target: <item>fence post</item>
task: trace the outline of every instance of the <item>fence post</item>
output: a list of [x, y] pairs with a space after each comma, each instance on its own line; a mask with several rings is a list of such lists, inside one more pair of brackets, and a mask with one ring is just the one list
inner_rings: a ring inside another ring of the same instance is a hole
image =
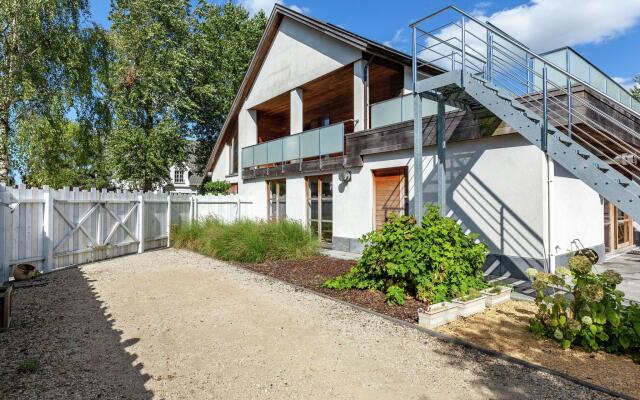
[[138, 226], [138, 238], [139, 242], [138, 249], [138, 253], [143, 253], [145, 249], [144, 250], [145, 244], [145, 235], [144, 224], [145, 220], [144, 215], [145, 211], [144, 206], [144, 200], [143, 193], [139, 191], [138, 200], [138, 222], [137, 220]]
[[[4, 282], [8, 280], [10, 276], [7, 251], [6, 252], [7, 243], [11, 242], [9, 230], [6, 227], [6, 217], [9, 213], [7, 208], [0, 207], [0, 238], [2, 238], [2, 241], [0, 241], [0, 285], [4, 284]], [[0, 182], [0, 201], [4, 200], [3, 199], [3, 193], [7, 189], [4, 183]]]
[[193, 216], [193, 220], [197, 222], [198, 220], [198, 197], [199, 196], [195, 195], [193, 197], [193, 212], [194, 212]]
[[53, 251], [54, 241], [53, 234], [54, 206], [53, 202], [54, 202], [53, 194], [51, 190], [48, 186], [44, 186], [44, 220], [43, 224], [44, 242], [44, 247], [45, 267], [47, 272], [54, 269], [54, 263]]
[[189, 205], [189, 222], [192, 223], [193, 221], [193, 211], [194, 206], [193, 197], [191, 194], [189, 197], [190, 202]]
[[171, 199], [171, 195], [169, 192], [167, 195], [167, 242], [166, 246], [170, 248], [170, 239], [171, 231], [170, 233], [171, 227], [171, 219], [172, 215], [171, 212], [172, 206]]
[[241, 217], [241, 203], [239, 195], [236, 195], [237, 207], [237, 211], [236, 220], [239, 220]]

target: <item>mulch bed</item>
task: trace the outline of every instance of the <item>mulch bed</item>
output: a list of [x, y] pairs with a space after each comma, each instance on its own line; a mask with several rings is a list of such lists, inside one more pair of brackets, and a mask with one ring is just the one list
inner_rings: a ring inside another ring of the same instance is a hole
[[296, 260], [268, 262], [260, 264], [246, 264], [236, 263], [237, 266], [254, 271], [294, 284], [320, 292], [334, 298], [358, 305], [395, 318], [411, 322], [417, 322], [418, 316], [417, 312], [418, 308], [424, 308], [425, 304], [414, 299], [407, 299], [404, 306], [390, 305], [386, 303], [384, 294], [378, 291], [364, 290], [349, 290], [339, 291], [322, 287], [325, 280], [346, 273], [356, 262], [323, 256], [317, 257]]

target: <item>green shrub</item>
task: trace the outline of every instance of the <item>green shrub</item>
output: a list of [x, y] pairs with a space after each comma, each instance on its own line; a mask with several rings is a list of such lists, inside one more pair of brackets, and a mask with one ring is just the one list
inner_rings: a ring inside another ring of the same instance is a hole
[[[536, 302], [538, 309], [535, 318], [530, 319], [530, 329], [535, 335], [553, 338], [565, 349], [575, 345], [591, 350], [604, 350], [608, 352], [637, 354], [640, 347], [640, 308], [636, 305], [627, 307], [623, 306], [624, 293], [615, 288], [623, 280], [618, 273], [608, 270], [600, 274], [592, 272], [592, 262], [586, 256], [574, 256], [569, 259], [568, 268], [562, 267], [558, 268], [555, 274], [531, 271], [534, 280], [533, 287], [536, 291]], [[562, 287], [573, 295], [569, 299], [562, 293], [549, 294], [554, 287]]]
[[209, 181], [207, 182], [203, 182], [200, 189], [200, 193], [204, 195], [208, 194], [215, 195], [228, 195], [231, 187], [231, 183], [224, 181]]
[[318, 242], [313, 234], [298, 223], [284, 220], [276, 222], [242, 220], [228, 224], [215, 219], [206, 220], [177, 226], [172, 229], [172, 245], [177, 248], [185, 248], [226, 261], [234, 261], [252, 263], [290, 259], [299, 259], [317, 254]]
[[453, 219], [441, 217], [437, 206], [430, 206], [420, 226], [416, 225], [414, 217], [408, 216], [393, 216], [385, 223], [380, 231], [371, 232], [363, 236], [364, 249], [360, 262], [346, 274], [325, 282], [326, 287], [341, 290], [350, 288], [379, 290], [386, 293], [387, 301], [391, 303], [404, 304], [405, 296], [411, 295], [422, 301], [435, 303], [467, 294], [471, 288], [481, 289], [485, 286], [482, 269], [488, 250], [484, 244], [476, 242], [477, 235], [465, 234], [460, 226]]

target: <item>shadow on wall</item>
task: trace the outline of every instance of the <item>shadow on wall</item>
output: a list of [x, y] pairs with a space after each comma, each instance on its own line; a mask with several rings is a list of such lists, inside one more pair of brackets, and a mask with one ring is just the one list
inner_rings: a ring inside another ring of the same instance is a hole
[[138, 342], [138, 338], [123, 340], [120, 331], [113, 329], [114, 321], [90, 286], [91, 282], [76, 268], [69, 268], [28, 282], [26, 286], [14, 291], [14, 310], [11, 330], [0, 334], [0, 398], [41, 398], [72, 399], [107, 398], [152, 399], [153, 393], [144, 387], [150, 376], [141, 372], [143, 365], [136, 362], [137, 356], [128, 352], [127, 348]]
[[[496, 255], [507, 255], [510, 263], [516, 262], [518, 270], [523, 271], [530, 267], [542, 269], [545, 251], [543, 240], [539, 232], [526, 221], [491, 188], [491, 183], [485, 181], [471, 170], [486, 151], [481, 148], [474, 150], [457, 150], [449, 148], [447, 152], [446, 167], [448, 215], [458, 221], [466, 232], [480, 233], [480, 238], [489, 248], [490, 253]], [[424, 180], [423, 189], [425, 203], [437, 203], [437, 174], [435, 161], [425, 162], [423, 173]], [[492, 144], [492, 149], [511, 146], [511, 144], [496, 143]], [[501, 180], [501, 169], [496, 167], [495, 176], [496, 181]], [[526, 198], [531, 194], [521, 193], [523, 203], [535, 200]], [[413, 182], [410, 178], [410, 193], [413, 193]], [[492, 263], [496, 257], [488, 257], [488, 264]], [[413, 199], [410, 198], [410, 208], [413, 209]], [[500, 258], [503, 263], [507, 263], [507, 258]], [[500, 269], [500, 273], [507, 272]], [[408, 166], [412, 169], [412, 163]], [[411, 169], [409, 175], [413, 175]], [[539, 205], [541, 211], [543, 205]]]

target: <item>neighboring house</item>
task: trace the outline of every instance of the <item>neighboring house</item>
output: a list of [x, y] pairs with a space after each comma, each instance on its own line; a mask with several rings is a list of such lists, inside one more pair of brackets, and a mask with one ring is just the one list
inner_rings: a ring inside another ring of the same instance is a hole
[[197, 142], [191, 141], [187, 147], [187, 161], [180, 165], [174, 165], [170, 167], [170, 171], [171, 183], [165, 186], [164, 190], [173, 193], [182, 193], [197, 194], [203, 181], [203, 176], [196, 173], [195, 156], [195, 146], [197, 146]]
[[[413, 94], [413, 57], [277, 4], [205, 169], [212, 179], [233, 182], [242, 198], [253, 201], [254, 218], [299, 220], [317, 232], [324, 242], [339, 250], [361, 251], [360, 236], [381, 226], [391, 213], [414, 213], [414, 146]], [[633, 247], [634, 235], [632, 215], [640, 219], [639, 207], [631, 194], [636, 174], [622, 180], [618, 171], [635, 169], [640, 141], [617, 124], [621, 121], [634, 132], [640, 131], [640, 107], [627, 98], [628, 93], [571, 49], [562, 49], [545, 55], [558, 66], [569, 67], [562, 59], [572, 60], [571, 71], [590, 84], [573, 86], [572, 98], [592, 117], [572, 120], [573, 139], [559, 132], [548, 137], [548, 158], [542, 150], [540, 117], [533, 111], [538, 110], [541, 65], [526, 60], [525, 93], [514, 101], [485, 85], [488, 71], [499, 68], [486, 62], [474, 70], [468, 53], [466, 74], [459, 72], [462, 57], [453, 57], [454, 73], [441, 60], [422, 64], [416, 71], [422, 102], [423, 153], [421, 165], [423, 202], [445, 203], [446, 213], [459, 221], [467, 231], [477, 232], [490, 249], [486, 269], [518, 275], [528, 267], [551, 270], [565, 261], [568, 253], [583, 246], [595, 249], [601, 256]], [[437, 95], [446, 105], [444, 141], [437, 139]], [[549, 128], [567, 132], [566, 115], [565, 126], [550, 124]], [[610, 163], [600, 161], [587, 150], [595, 152]], [[552, 71], [556, 80], [565, 76], [559, 71]], [[556, 118], [563, 105], [554, 103]], [[599, 121], [598, 129], [593, 128], [592, 120]], [[519, 103], [533, 109], [528, 112]]]

